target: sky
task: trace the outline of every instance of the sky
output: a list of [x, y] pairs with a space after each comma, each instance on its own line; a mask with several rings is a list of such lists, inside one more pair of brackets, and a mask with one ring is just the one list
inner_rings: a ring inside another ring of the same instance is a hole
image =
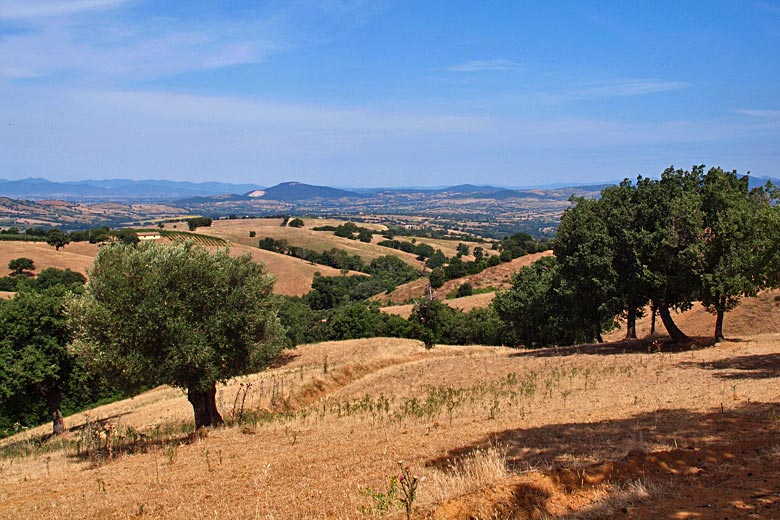
[[626, 2], [622, 1], [298, 0], [279, 1], [131, 0], [0, 0], [0, 179], [42, 177], [55, 181], [117, 178], [216, 181], [270, 185], [290, 181], [346, 187], [459, 185], [463, 183], [520, 186], [597, 182], [657, 175], [665, 168], [703, 164], [760, 176], [780, 177], [780, 0]]

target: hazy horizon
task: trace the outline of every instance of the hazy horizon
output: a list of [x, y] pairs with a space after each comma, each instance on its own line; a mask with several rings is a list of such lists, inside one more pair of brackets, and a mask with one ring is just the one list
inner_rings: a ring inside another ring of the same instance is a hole
[[604, 183], [603, 179], [654, 177], [670, 165], [687, 169], [701, 163], [762, 177], [779, 177], [780, 109], [777, 93], [780, 68], [775, 49], [780, 48], [780, 1], [710, 2], [705, 10], [692, 3], [656, 2], [640, 6], [608, 1], [596, 6], [565, 2], [523, 3], [319, 1], [202, 3], [137, 0], [0, 0], [0, 146], [4, 152], [1, 179], [40, 177], [55, 181], [123, 178], [272, 185], [293, 180], [310, 184], [354, 188], [451, 186], [465, 184], [523, 187]]

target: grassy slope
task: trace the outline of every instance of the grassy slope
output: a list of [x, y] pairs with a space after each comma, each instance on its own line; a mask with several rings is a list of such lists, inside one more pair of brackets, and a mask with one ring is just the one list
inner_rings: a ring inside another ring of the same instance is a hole
[[[382, 240], [378, 235], [374, 236], [372, 244], [335, 236], [330, 232], [324, 232], [312, 231], [312, 227], [324, 225], [337, 225], [343, 221], [329, 221], [317, 219], [306, 219], [304, 228], [280, 227], [281, 219], [248, 219], [244, 220], [223, 220], [213, 222], [211, 227], [198, 229], [205, 233], [224, 238], [233, 242], [256, 247], [259, 240], [265, 237], [270, 237], [278, 240], [285, 239], [291, 245], [320, 252], [334, 248], [343, 249], [351, 255], [358, 255], [367, 263], [380, 256], [394, 254], [416, 268], [420, 268], [422, 263], [416, 260], [415, 255], [375, 245]], [[249, 238], [249, 231], [256, 231], [256, 237]]]
[[23, 257], [32, 259], [36, 266], [36, 272], [49, 267], [64, 269], [66, 268], [86, 274], [86, 270], [92, 266], [97, 250], [97, 245], [86, 243], [71, 243], [58, 251], [44, 242], [23, 242], [1, 241], [0, 246], [0, 269], [6, 269], [9, 261], [16, 258]]
[[[31, 258], [35, 263], [37, 272], [47, 267], [68, 268], [86, 274], [87, 269], [91, 268], [97, 253], [97, 245], [85, 243], [72, 243], [58, 251], [45, 243], [35, 242], [4, 242], [0, 243], [0, 267], [5, 268], [10, 260], [21, 257]], [[269, 270], [277, 279], [275, 290], [278, 294], [293, 295], [302, 295], [310, 290], [315, 271], [327, 276], [338, 276], [340, 271], [330, 267], [311, 264], [305, 261], [236, 243], [230, 250], [236, 254], [249, 254], [257, 261], [265, 262]], [[207, 230], [204, 234], [211, 234]]]
[[[478, 274], [448, 281], [440, 288], [435, 291], [440, 299], [444, 300], [446, 295], [456, 290], [459, 286], [467, 281], [471, 283], [475, 289], [491, 287], [498, 289], [510, 287], [512, 274], [523, 267], [531, 264], [544, 256], [552, 255], [551, 251], [532, 254], [489, 268]], [[412, 298], [418, 298], [424, 296], [428, 281], [426, 277], [400, 286], [389, 295], [381, 295], [374, 297], [377, 301], [402, 304]], [[386, 306], [385, 310], [390, 313], [402, 315], [402, 311], [393, 309], [393, 306]], [[473, 299], [487, 305], [492, 298]], [[449, 300], [444, 302], [462, 308], [458, 302]], [[468, 303], [463, 303], [465, 307], [472, 308]]]
[[[360, 485], [384, 490], [400, 459], [428, 479], [419, 485], [418, 518], [464, 519], [471, 515], [523, 518], [668, 518], [705, 517], [714, 512], [733, 518], [752, 518], [758, 508], [770, 516], [778, 512], [777, 486], [780, 481], [780, 451], [776, 449], [778, 396], [780, 385], [780, 300], [774, 292], [746, 302], [726, 318], [725, 332], [733, 341], [702, 349], [677, 351], [656, 340], [530, 352], [488, 347], [438, 347], [426, 352], [414, 341], [387, 339], [358, 340], [302, 346], [281, 360], [277, 368], [231, 382], [218, 390], [222, 411], [230, 417], [237, 390], [249, 388], [245, 406], [253, 409], [298, 411], [267, 423], [217, 430], [202, 438], [177, 433], [178, 425], [192, 422], [190, 407], [181, 391], [162, 387], [127, 401], [92, 410], [92, 418], [108, 418], [121, 431], [131, 426], [152, 436], [154, 425], [174, 425], [173, 433], [137, 452], [119, 452], [112, 461], [74, 457], [84, 414], [66, 418], [73, 444], [65, 451], [0, 461], [0, 518], [121, 518], [145, 516], [161, 518], [366, 518], [358, 509], [373, 503], [357, 491]], [[431, 386], [460, 391], [461, 402], [415, 417], [410, 397], [423, 404]], [[695, 310], [678, 319], [690, 334], [711, 329], [713, 318]], [[373, 404], [387, 396], [389, 412], [354, 409], [367, 395]], [[3, 447], [47, 431], [45, 427], [0, 443]], [[397, 510], [387, 518], [403, 518]]]

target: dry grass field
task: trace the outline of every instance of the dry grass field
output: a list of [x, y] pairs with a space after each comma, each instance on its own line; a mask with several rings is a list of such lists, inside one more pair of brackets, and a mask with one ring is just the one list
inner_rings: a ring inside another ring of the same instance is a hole
[[[86, 274], [86, 270], [92, 266], [97, 252], [97, 246], [86, 242], [72, 243], [57, 251], [51, 246], [43, 242], [30, 242], [0, 241], [0, 269], [7, 269], [8, 262], [13, 259], [21, 257], [31, 258], [34, 262], [36, 267], [35, 273], [50, 266], [61, 269], [67, 268]], [[11, 271], [2, 273], [6, 275]]]
[[[511, 278], [513, 273], [545, 256], [552, 255], [552, 250], [523, 256], [506, 263], [502, 263], [497, 266], [488, 268], [477, 274], [445, 282], [443, 286], [435, 291], [441, 300], [448, 294], [457, 290], [459, 286], [467, 281], [476, 289], [482, 289], [491, 287], [495, 289], [507, 288], [511, 286]], [[422, 278], [400, 286], [389, 295], [383, 294], [373, 298], [381, 302], [401, 304], [413, 298], [418, 298], [424, 296], [428, 281], [427, 278]], [[486, 300], [488, 304], [490, 300]]]
[[[263, 373], [236, 379], [218, 390], [220, 408], [231, 426], [199, 434], [188, 431], [193, 415], [182, 391], [165, 387], [65, 419], [69, 430], [62, 439], [45, 439], [46, 426], [0, 441], [0, 518], [201, 518], [316, 519], [407, 518], [394, 501], [385, 512], [382, 499], [401, 461], [421, 478], [411, 517], [418, 519], [589, 519], [780, 518], [780, 296], [766, 292], [727, 315], [725, 331], [730, 340], [714, 345], [700, 337], [692, 347], [669, 346], [662, 337], [598, 345], [525, 351], [491, 347], [436, 347], [428, 351], [415, 341], [392, 339], [359, 340], [299, 346]], [[695, 310], [678, 320], [689, 334], [710, 334], [713, 317]]]
[[[214, 221], [209, 228], [198, 228], [199, 232], [219, 237], [232, 242], [257, 247], [259, 240], [265, 237], [269, 237], [279, 240], [285, 240], [291, 245], [319, 252], [335, 248], [344, 249], [349, 255], [358, 255], [367, 263], [380, 256], [392, 254], [397, 256], [415, 267], [421, 268], [422, 264], [414, 255], [376, 245], [382, 239], [375, 235], [372, 243], [366, 243], [341, 237], [334, 236], [332, 232], [312, 231], [313, 227], [342, 224], [346, 221], [341, 221], [321, 219], [303, 219], [306, 225], [301, 228], [281, 227], [281, 219], [236, 219]], [[381, 229], [383, 226], [366, 223], [365, 227]], [[256, 232], [256, 237], [249, 237], [250, 230]]]
[[[48, 267], [66, 268], [86, 274], [87, 270], [92, 267], [97, 251], [96, 245], [83, 242], [71, 243], [58, 251], [44, 242], [4, 242], [0, 243], [0, 269], [8, 270], [3, 275], [10, 273], [7, 267], [9, 261], [16, 258], [25, 257], [32, 259], [36, 266], [36, 273]], [[268, 269], [276, 278], [275, 291], [279, 294], [300, 296], [310, 291], [314, 273], [319, 272], [325, 276], [338, 276], [340, 271], [331, 267], [312, 264], [303, 260], [263, 250], [239, 243], [235, 243], [230, 247], [233, 254], [249, 254], [255, 261], [265, 262]]]

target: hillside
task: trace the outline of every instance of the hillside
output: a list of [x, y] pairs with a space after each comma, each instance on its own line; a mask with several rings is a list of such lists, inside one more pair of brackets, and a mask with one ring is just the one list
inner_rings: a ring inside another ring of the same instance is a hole
[[[487, 347], [436, 347], [428, 352], [410, 340], [374, 339], [301, 346], [281, 358], [274, 369], [233, 381], [219, 389], [218, 401], [227, 420], [238, 415], [237, 392], [246, 392], [244, 425], [211, 431], [204, 437], [186, 433], [192, 412], [182, 392], [166, 387], [65, 419], [70, 429], [64, 439], [37, 443], [46, 426], [0, 441], [0, 518], [291, 518], [370, 518], [369, 509], [378, 505], [361, 487], [385, 491], [400, 459], [425, 480], [420, 482], [414, 517], [447, 520], [474, 518], [749, 518], [778, 516], [780, 503], [775, 492], [780, 481], [780, 455], [776, 447], [780, 385], [780, 296], [768, 293], [741, 306], [745, 320], [728, 319], [727, 334], [733, 341], [694, 350], [667, 349], [663, 342], [644, 341], [532, 351]], [[88, 451], [85, 441], [101, 419], [112, 434], [111, 458], [105, 448], [105, 434]], [[396, 508], [385, 517], [396, 520], [405, 516]], [[692, 315], [687, 328], [702, 320]]]
[[36, 267], [36, 273], [46, 268], [51, 267], [62, 269], [70, 269], [86, 275], [87, 268], [91, 268], [97, 253], [97, 245], [84, 242], [72, 243], [57, 251], [51, 246], [44, 242], [28, 242], [0, 241], [0, 271], [3, 277], [8, 274], [7, 267], [9, 261], [16, 258], [25, 257], [33, 260]]
[[[441, 287], [435, 290], [437, 295], [443, 301], [447, 294], [457, 290], [460, 285], [468, 281], [475, 289], [492, 288], [496, 289], [507, 288], [511, 286], [511, 277], [513, 273], [545, 256], [551, 255], [553, 251], [544, 252], [531, 254], [486, 269], [480, 273], [448, 281]], [[373, 299], [388, 304], [403, 304], [413, 298], [423, 297], [428, 283], [428, 278], [422, 278], [400, 286], [388, 295], [383, 294]]]
[[[416, 260], [415, 255], [375, 245], [382, 238], [374, 235], [372, 243], [366, 243], [341, 237], [334, 236], [332, 232], [312, 231], [313, 227], [341, 224], [345, 221], [320, 219], [303, 219], [306, 225], [302, 228], [280, 227], [282, 220], [273, 218], [269, 219], [239, 219], [214, 221], [211, 227], [198, 229], [198, 231], [223, 238], [232, 242], [257, 248], [260, 238], [269, 237], [279, 240], [286, 240], [290, 245], [321, 252], [334, 248], [345, 250], [350, 255], [359, 255], [367, 264], [377, 257], [391, 254], [397, 256], [414, 267], [421, 267], [422, 263]], [[380, 228], [383, 227], [369, 224], [365, 227]], [[249, 237], [250, 231], [255, 231], [256, 237]]]
[[[92, 267], [98, 249], [97, 245], [81, 242], [69, 244], [59, 251], [44, 242], [22, 242], [0, 241], [0, 268], [5, 269], [10, 260], [21, 257], [31, 258], [35, 263], [37, 272], [48, 267], [66, 268], [86, 274], [87, 270]], [[257, 262], [265, 262], [269, 270], [276, 278], [275, 290], [277, 294], [301, 296], [310, 290], [314, 273], [319, 272], [326, 276], [338, 276], [341, 271], [330, 267], [312, 264], [302, 260], [234, 242], [230, 249], [233, 254], [249, 254]], [[205, 228], [205, 233], [210, 235], [209, 228]], [[9, 270], [1, 275], [7, 275]]]

